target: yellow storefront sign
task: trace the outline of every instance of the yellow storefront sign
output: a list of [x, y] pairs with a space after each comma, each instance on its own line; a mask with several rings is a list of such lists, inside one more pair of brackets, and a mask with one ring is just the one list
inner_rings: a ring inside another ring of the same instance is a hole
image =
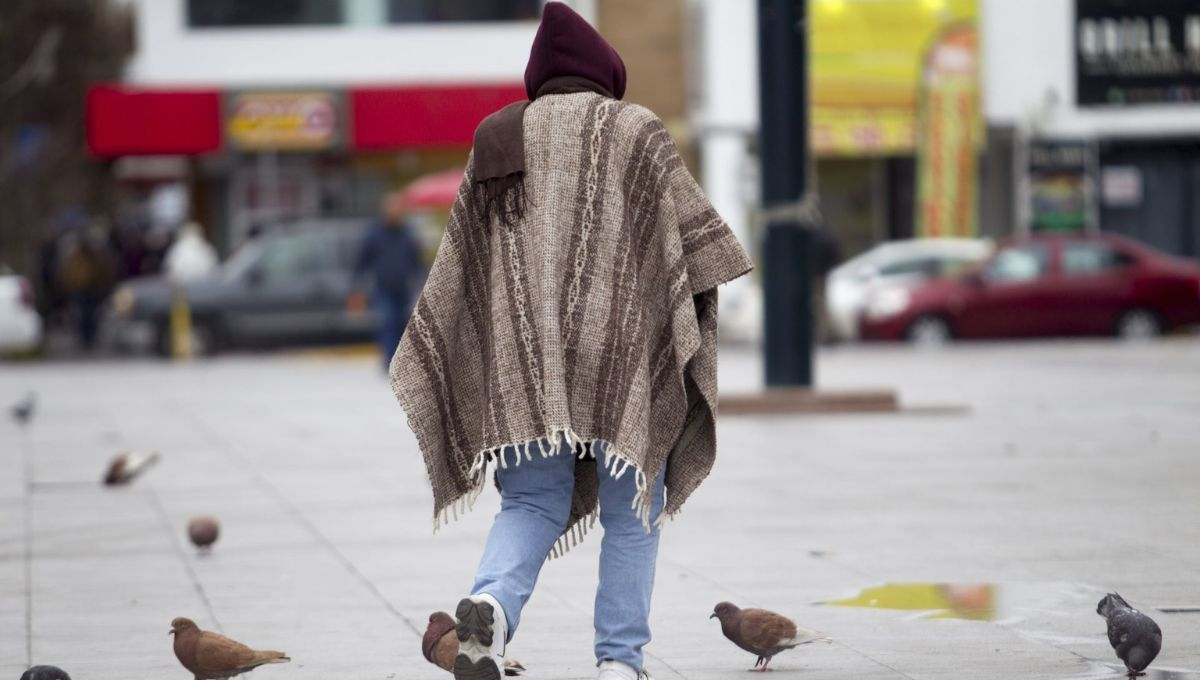
[[810, 0], [810, 36], [811, 53], [810, 80], [812, 149], [818, 156], [881, 156], [913, 153], [918, 143], [918, 110], [929, 51], [949, 28], [977, 22], [978, 0]]
[[270, 93], [244, 93], [233, 95], [226, 124], [227, 141], [242, 150], [279, 150], [286, 151], [319, 150], [332, 147], [337, 142], [338, 122], [336, 102], [332, 94], [321, 92], [301, 92], [291, 93], [274, 92]]

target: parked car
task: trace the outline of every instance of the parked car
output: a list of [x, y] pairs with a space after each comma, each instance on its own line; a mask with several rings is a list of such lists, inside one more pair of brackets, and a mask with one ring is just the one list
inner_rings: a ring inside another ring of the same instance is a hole
[[5, 272], [4, 268], [0, 266], [0, 354], [12, 354], [32, 351], [41, 345], [43, 334], [43, 322], [35, 307], [33, 290], [31, 284], [25, 277]]
[[118, 288], [110, 299], [106, 318], [111, 338], [122, 348], [152, 348], [165, 355], [171, 351], [170, 318], [176, 289], [182, 291], [190, 310], [193, 352], [203, 354], [234, 346], [260, 346], [362, 340], [370, 338], [376, 323], [369, 309], [352, 303], [353, 262], [366, 227], [362, 222], [325, 220], [295, 224], [248, 241], [213, 274], [184, 284], [172, 284], [164, 276], [131, 280]]
[[1004, 244], [990, 259], [964, 276], [908, 287], [892, 287], [875, 292], [868, 303], [860, 324], [865, 338], [897, 341], [904, 338], [923, 343], [938, 343], [953, 338], [997, 338], [1101, 335], [1132, 337], [1154, 336], [1184, 326], [1200, 323], [1200, 263], [1171, 256], [1128, 239], [1110, 235], [1063, 235], [1026, 238]]
[[973, 267], [988, 257], [993, 245], [989, 240], [944, 238], [940, 239], [916, 239], [885, 242], [845, 262], [830, 272], [826, 285], [825, 302], [831, 333], [836, 340], [853, 340], [859, 336], [858, 323], [867, 301], [873, 291], [896, 285], [906, 285], [952, 275]]

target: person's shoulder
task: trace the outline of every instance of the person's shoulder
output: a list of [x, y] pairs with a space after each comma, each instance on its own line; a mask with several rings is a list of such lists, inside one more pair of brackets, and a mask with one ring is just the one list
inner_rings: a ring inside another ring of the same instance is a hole
[[639, 104], [621, 100], [617, 100], [615, 106], [619, 116], [635, 124], [642, 125], [653, 125], [665, 127], [663, 121], [651, 109]]
[[511, 103], [488, 115], [477, 125], [474, 134], [474, 141], [478, 143], [482, 134], [487, 135], [498, 131], [502, 132], [504, 128], [512, 126], [515, 121], [519, 121], [530, 102], [526, 100], [520, 100]]

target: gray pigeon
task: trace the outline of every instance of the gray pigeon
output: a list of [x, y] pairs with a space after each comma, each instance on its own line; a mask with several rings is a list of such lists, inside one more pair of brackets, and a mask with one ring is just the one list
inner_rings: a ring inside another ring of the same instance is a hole
[[1130, 679], [1144, 674], [1144, 671], [1156, 657], [1161, 649], [1162, 635], [1160, 628], [1152, 619], [1132, 607], [1117, 593], [1109, 593], [1098, 603], [1097, 613], [1106, 618], [1108, 638], [1117, 655], [1125, 663]]
[[13, 419], [22, 425], [26, 425], [31, 421], [35, 411], [36, 399], [34, 392], [29, 392], [22, 400], [11, 407], [11, 414]]
[[69, 675], [64, 671], [57, 667], [49, 665], [40, 665], [31, 667], [23, 673], [20, 680], [71, 680]]

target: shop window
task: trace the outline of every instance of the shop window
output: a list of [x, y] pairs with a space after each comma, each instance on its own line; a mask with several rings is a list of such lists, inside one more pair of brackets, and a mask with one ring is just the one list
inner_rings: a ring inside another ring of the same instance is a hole
[[538, 18], [542, 0], [388, 0], [388, 19], [392, 23], [431, 22], [477, 22], [530, 20]]
[[244, 0], [187, 0], [187, 24], [193, 28], [218, 28], [259, 26], [336, 25], [343, 22], [343, 0], [255, 0], [251, 2]]

